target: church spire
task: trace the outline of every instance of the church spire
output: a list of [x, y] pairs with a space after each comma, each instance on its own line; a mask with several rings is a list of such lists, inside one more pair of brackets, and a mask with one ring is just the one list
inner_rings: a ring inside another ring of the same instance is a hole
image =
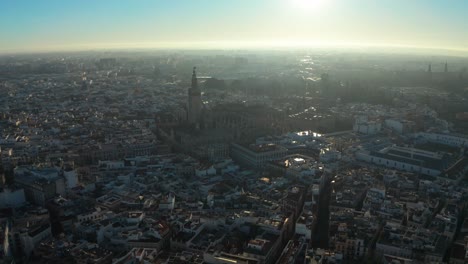
[[194, 89], [198, 88], [197, 78], [196, 73], [196, 67], [193, 67], [192, 80], [191, 88]]

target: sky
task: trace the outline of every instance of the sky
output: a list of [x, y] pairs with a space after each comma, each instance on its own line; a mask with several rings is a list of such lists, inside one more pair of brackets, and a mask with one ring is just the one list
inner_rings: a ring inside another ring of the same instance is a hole
[[249, 48], [339, 46], [380, 46], [447, 49], [468, 52], [468, 1], [464, 0], [65, 0], [0, 0], [0, 53], [128, 48]]

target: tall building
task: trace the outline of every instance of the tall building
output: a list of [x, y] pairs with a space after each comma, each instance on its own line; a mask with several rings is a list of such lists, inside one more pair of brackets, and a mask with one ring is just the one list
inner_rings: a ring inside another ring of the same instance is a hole
[[447, 73], [448, 71], [448, 63], [447, 62], [445, 63], [444, 72]]
[[82, 77], [82, 82], [81, 87], [82, 85], [82, 91], [86, 91], [88, 89], [87, 80], [86, 72], [83, 72]]
[[202, 106], [201, 97], [201, 92], [198, 86], [197, 78], [196, 73], [196, 67], [194, 67], [193, 70], [191, 86], [188, 90], [188, 115], [187, 120], [188, 118], [188, 123], [193, 124], [199, 124], [201, 117]]
[[433, 64], [429, 63], [427, 73], [427, 80], [429, 83], [433, 81], [432, 65]]

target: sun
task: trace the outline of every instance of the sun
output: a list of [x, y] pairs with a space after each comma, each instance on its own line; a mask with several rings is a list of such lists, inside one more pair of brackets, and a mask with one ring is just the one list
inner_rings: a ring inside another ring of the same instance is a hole
[[324, 5], [327, 0], [291, 0], [294, 7], [303, 10], [308, 10], [308, 11], [312, 10], [316, 10], [320, 8]]

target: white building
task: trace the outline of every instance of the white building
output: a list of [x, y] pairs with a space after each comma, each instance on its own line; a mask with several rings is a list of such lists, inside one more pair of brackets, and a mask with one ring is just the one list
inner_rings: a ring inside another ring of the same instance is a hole
[[405, 120], [393, 119], [386, 119], [385, 122], [385, 127], [399, 134], [404, 134], [412, 131], [414, 127], [414, 123], [410, 121]]
[[160, 210], [173, 210], [175, 206], [175, 196], [173, 193], [169, 193], [166, 197], [163, 197], [160, 202], [159, 207]]
[[78, 179], [77, 174], [75, 170], [65, 170], [64, 173], [65, 181], [67, 190], [68, 189], [75, 188], [78, 184]]
[[26, 203], [24, 189], [20, 188], [21, 189], [16, 189], [4, 188], [4, 189], [0, 191], [0, 208], [11, 208], [9, 207], [15, 208], [20, 207]]
[[442, 154], [411, 148], [392, 146], [391, 147], [387, 147], [379, 151], [370, 151], [364, 150], [356, 152], [356, 158], [362, 161], [389, 168], [405, 171], [419, 173], [432, 176], [439, 176], [444, 169], [446, 169], [446, 162]]
[[102, 208], [98, 207], [92, 210], [85, 212], [81, 214], [77, 215], [77, 221], [80, 223], [86, 221], [94, 221], [103, 219], [104, 214], [105, 212], [100, 209]]
[[98, 163], [98, 167], [100, 168], [104, 168], [110, 170], [117, 169], [121, 169], [125, 167], [125, 165], [124, 161], [99, 161]]
[[52, 236], [51, 230], [51, 226], [47, 223], [40, 225], [36, 226], [33, 228], [29, 228], [16, 231], [10, 233], [11, 236], [19, 238], [19, 240], [15, 240], [20, 243], [21, 248], [23, 255], [29, 256], [38, 245], [42, 241]]
[[342, 156], [340, 151], [336, 150], [328, 149], [328, 148], [326, 149], [321, 149], [319, 156], [319, 160], [322, 162], [332, 162], [340, 160]]
[[273, 144], [251, 145], [246, 147], [235, 143], [233, 143], [231, 147], [231, 154], [234, 160], [240, 164], [246, 166], [258, 169], [264, 167], [268, 162], [281, 159], [288, 154], [288, 150], [281, 146]]
[[372, 135], [376, 134], [380, 132], [382, 127], [382, 123], [379, 121], [369, 121], [367, 117], [368, 116], [360, 116], [355, 119], [355, 122], [353, 126], [353, 129], [355, 132], [367, 135]]
[[420, 137], [430, 142], [432, 142], [450, 146], [457, 147], [467, 147], [468, 145], [468, 136], [462, 135], [451, 134], [433, 133], [422, 132], [415, 135], [418, 137]]
[[216, 175], [216, 169], [212, 166], [204, 166], [202, 165], [195, 169], [195, 175], [199, 177], [205, 176], [209, 176]]

